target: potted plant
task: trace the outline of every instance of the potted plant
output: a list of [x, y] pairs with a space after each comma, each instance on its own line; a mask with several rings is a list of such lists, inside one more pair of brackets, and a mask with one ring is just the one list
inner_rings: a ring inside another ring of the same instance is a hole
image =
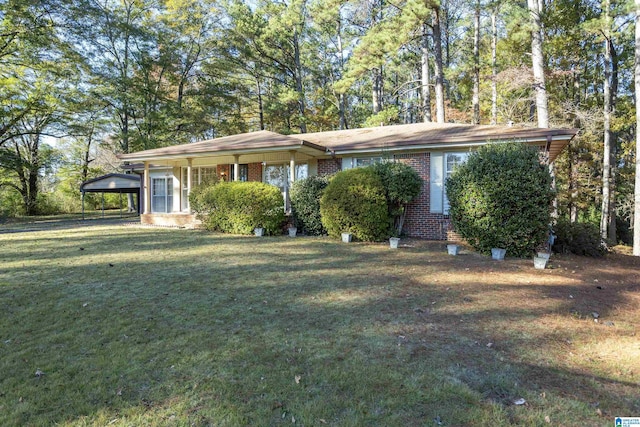
[[545, 269], [548, 261], [548, 257], [534, 256], [534, 268], [537, 269]]
[[447, 250], [449, 255], [457, 256], [459, 253], [460, 246], [456, 244], [448, 244], [447, 246]]
[[491, 249], [492, 259], [497, 260], [504, 260], [504, 258], [506, 254], [506, 249], [500, 248], [493, 248]]

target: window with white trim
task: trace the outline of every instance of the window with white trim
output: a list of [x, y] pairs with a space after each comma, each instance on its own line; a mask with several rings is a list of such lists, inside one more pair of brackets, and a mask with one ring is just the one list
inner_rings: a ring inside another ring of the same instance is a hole
[[353, 161], [353, 167], [357, 168], [358, 167], [364, 167], [372, 165], [377, 163], [381, 163], [384, 161], [383, 157], [377, 156], [379, 157], [372, 157], [354, 158]]
[[458, 152], [454, 153], [445, 153], [444, 160], [444, 168], [445, 186], [443, 205], [444, 210], [444, 214], [449, 214], [449, 202], [448, 198], [446, 194], [446, 181], [452, 174], [456, 167], [462, 164], [466, 163], [469, 156], [469, 152]]
[[152, 192], [151, 196], [152, 200], [152, 213], [168, 213], [173, 211], [173, 177], [163, 177], [161, 178], [152, 178], [151, 182], [152, 188]]

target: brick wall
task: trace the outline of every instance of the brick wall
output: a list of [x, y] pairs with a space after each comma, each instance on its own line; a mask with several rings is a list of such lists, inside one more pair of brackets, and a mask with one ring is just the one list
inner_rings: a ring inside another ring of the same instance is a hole
[[318, 159], [318, 175], [321, 176], [326, 175], [330, 175], [337, 172], [341, 170], [341, 159]]
[[408, 165], [415, 169], [423, 180], [423, 186], [417, 198], [407, 206], [407, 211], [403, 231], [408, 237], [416, 237], [434, 240], [457, 240], [456, 236], [451, 227], [448, 215], [430, 212], [430, 153], [417, 153], [415, 154], [403, 154], [394, 156], [395, 160]]
[[262, 180], [262, 164], [260, 163], [249, 163], [248, 166], [248, 181], [254, 181], [261, 182]]

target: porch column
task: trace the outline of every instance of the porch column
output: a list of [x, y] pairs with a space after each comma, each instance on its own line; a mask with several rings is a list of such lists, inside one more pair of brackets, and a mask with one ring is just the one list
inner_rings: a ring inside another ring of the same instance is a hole
[[190, 192], [191, 194], [192, 182], [192, 158], [187, 158], [187, 198], [186, 202], [187, 212], [191, 213], [189, 198]]
[[239, 161], [239, 156], [240, 155], [236, 154], [234, 156], [234, 172], [233, 181], [240, 181]]
[[144, 164], [144, 177], [143, 181], [144, 193], [144, 214], [150, 214], [151, 192], [150, 180], [149, 167], [149, 162], [145, 161]]
[[295, 180], [296, 176], [295, 169], [296, 164], [295, 159], [295, 151], [290, 151], [290, 175], [289, 179], [292, 184]]

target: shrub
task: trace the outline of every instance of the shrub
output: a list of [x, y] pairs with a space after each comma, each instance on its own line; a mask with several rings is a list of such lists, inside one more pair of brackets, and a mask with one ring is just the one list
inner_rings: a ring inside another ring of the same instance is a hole
[[257, 182], [222, 182], [217, 184], [199, 186], [190, 194], [190, 202], [193, 210], [197, 212], [199, 217], [207, 229], [237, 234], [251, 234], [256, 227], [263, 227], [266, 235], [280, 234], [284, 223], [284, 201], [280, 190], [276, 187], [268, 184]]
[[468, 161], [457, 168], [446, 182], [447, 193], [450, 203], [450, 215], [452, 224], [457, 232], [472, 246], [480, 252], [489, 253], [492, 247], [505, 248], [510, 255], [521, 257], [528, 256], [540, 245], [547, 241], [550, 219], [551, 205], [554, 195], [551, 185], [551, 177], [546, 166], [540, 163], [538, 149], [519, 143], [485, 145], [470, 155]]
[[422, 180], [417, 172], [409, 166], [403, 163], [383, 162], [371, 166], [382, 181], [387, 202], [389, 216], [391, 223], [390, 227], [393, 235], [401, 235], [406, 209], [406, 205], [412, 201], [418, 196], [423, 184]]
[[298, 227], [302, 228], [305, 233], [311, 235], [319, 235], [326, 234], [326, 230], [322, 224], [320, 210], [320, 199], [329, 182], [329, 178], [325, 176], [309, 176], [311, 177], [296, 181], [292, 184], [290, 195], [292, 207], [292, 212]]
[[372, 168], [358, 168], [338, 172], [330, 181], [321, 198], [320, 207], [322, 223], [327, 230], [329, 235], [337, 237], [343, 232], [351, 232], [355, 238], [364, 241], [379, 241], [385, 239], [389, 233], [389, 219], [384, 187], [380, 178]]
[[599, 257], [603, 255], [605, 251], [600, 235], [599, 227], [590, 223], [571, 223], [566, 220], [561, 220], [556, 224], [555, 229], [556, 239], [553, 248], [554, 252], [561, 253], [571, 253], [584, 256]]

